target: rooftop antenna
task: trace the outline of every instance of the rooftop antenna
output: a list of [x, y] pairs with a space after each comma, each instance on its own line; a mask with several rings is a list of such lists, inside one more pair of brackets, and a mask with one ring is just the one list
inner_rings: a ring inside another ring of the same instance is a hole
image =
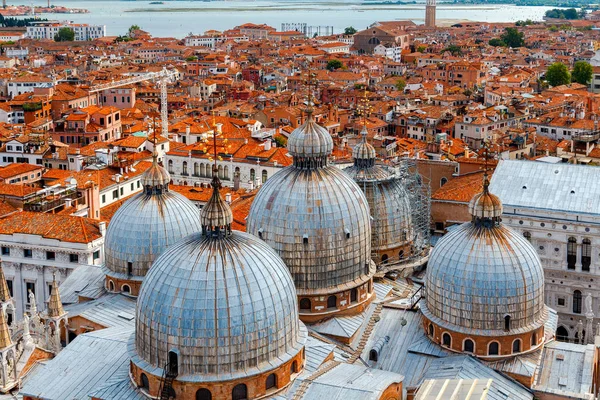
[[313, 103], [312, 99], [313, 99], [312, 87], [314, 84], [315, 88], [317, 84], [316, 75], [312, 73], [312, 71], [310, 63], [307, 58], [307, 78], [306, 82], [307, 92], [307, 104], [306, 113], [310, 115], [313, 111], [313, 106], [312, 108]]
[[483, 189], [484, 193], [489, 193], [489, 183], [490, 185], [488, 173], [489, 167], [488, 163], [489, 161], [489, 142], [485, 140], [484, 141], [484, 174]]

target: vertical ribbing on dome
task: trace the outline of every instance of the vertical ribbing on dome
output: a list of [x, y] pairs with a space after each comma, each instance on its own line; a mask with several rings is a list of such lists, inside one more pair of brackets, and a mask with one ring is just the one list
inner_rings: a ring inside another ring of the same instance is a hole
[[293, 156], [293, 164], [296, 168], [305, 169], [317, 169], [327, 167], [329, 157], [333, 150], [333, 141], [329, 132], [315, 121], [312, 113], [308, 113], [306, 122], [293, 131], [288, 140], [287, 148], [289, 153]]
[[0, 261], [0, 302], [7, 302], [11, 300], [11, 296], [3, 270], [3, 268]]
[[362, 137], [360, 142], [354, 147], [353, 151], [354, 165], [359, 168], [369, 168], [374, 166], [376, 161], [376, 153], [375, 149], [372, 145], [367, 142], [367, 137], [368, 131], [365, 123], [361, 132]]
[[65, 314], [65, 313], [60, 296], [58, 287], [54, 272], [53, 276], [52, 289], [49, 301], [48, 308], [48, 316], [51, 318], [57, 318]]
[[146, 194], [150, 195], [155, 194], [159, 194], [169, 190], [170, 175], [166, 169], [160, 165], [159, 165], [157, 160], [158, 156], [156, 138], [156, 134], [154, 134], [153, 159], [152, 165], [142, 176], [141, 180]]
[[205, 206], [201, 210], [200, 218], [203, 235], [218, 238], [231, 235], [231, 224], [234, 220], [230, 206], [220, 197], [220, 189], [222, 186], [218, 175], [216, 141], [216, 132], [213, 136], [214, 153], [213, 176], [211, 184], [213, 189], [211, 197]]
[[483, 191], [473, 197], [469, 205], [469, 211], [472, 216], [472, 221], [475, 225], [483, 227], [491, 227], [500, 224], [503, 211], [503, 206], [500, 199], [489, 191], [489, 179], [487, 171], [487, 162], [483, 178]]

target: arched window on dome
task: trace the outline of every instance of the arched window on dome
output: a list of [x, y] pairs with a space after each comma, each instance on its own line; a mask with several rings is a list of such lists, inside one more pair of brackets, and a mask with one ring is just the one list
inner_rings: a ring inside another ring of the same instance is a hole
[[428, 330], [429, 336], [433, 337], [434, 335], [434, 328], [432, 323], [429, 323]]
[[521, 351], [521, 339], [516, 339], [513, 341], [512, 348], [512, 352], [515, 353], [520, 353]]
[[302, 310], [306, 310], [310, 311], [312, 307], [311, 306], [311, 300], [307, 298], [302, 298], [300, 301], [300, 309]]
[[266, 378], [265, 389], [268, 390], [274, 388], [276, 388], [277, 382], [277, 378], [275, 374], [273, 373]]
[[173, 174], [173, 162], [174, 161], [170, 160], [168, 162], [168, 172], [171, 174]]
[[122, 292], [126, 293], [130, 293], [131, 291], [131, 289], [129, 285], [125, 284], [121, 287]]
[[383, 264], [387, 263], [388, 259], [388, 255], [387, 254], [383, 254], [381, 257], [381, 263]]
[[292, 374], [300, 372], [298, 370], [298, 365], [297, 361], [293, 361], [291, 366], [291, 370]]
[[247, 398], [247, 386], [244, 384], [238, 384], [233, 388], [232, 393], [232, 400], [246, 400]]
[[531, 337], [531, 346], [533, 347], [537, 345], [537, 333], [535, 332], [534, 331]]
[[399, 255], [399, 259], [403, 259], [404, 257], [404, 250], [400, 250]]
[[568, 241], [567, 252], [567, 265], [568, 269], [575, 269], [575, 267], [577, 256], [577, 241], [575, 237], [569, 237]]
[[262, 173], [262, 181], [263, 185], [267, 180], [268, 178], [268, 174], [267, 170], [263, 170]]
[[200, 175], [200, 168], [199, 163], [195, 162], [194, 163], [194, 168], [193, 175], [197, 177], [198, 176]]
[[211, 391], [205, 388], [200, 388], [196, 393], [196, 400], [212, 400], [212, 396]]
[[351, 303], [354, 303], [358, 301], [358, 290], [357, 288], [353, 288], [351, 291]]
[[499, 343], [495, 341], [492, 342], [488, 344], [488, 355], [499, 355]]
[[475, 346], [473, 340], [469, 339], [465, 339], [463, 343], [463, 351], [465, 352], [474, 353], [474, 350]]
[[188, 173], [188, 164], [185, 160], [182, 164], [182, 175], [187, 175]]
[[328, 309], [335, 308], [337, 307], [337, 297], [334, 295], [330, 296], [329, 296], [327, 300], [327, 305]]
[[440, 183], [440, 187], [444, 186], [448, 181], [448, 179], [444, 177], [442, 179], [441, 177]]
[[449, 333], [444, 333], [442, 336], [442, 345], [447, 347], [451, 347], [452, 341], [452, 339]]
[[504, 330], [506, 331], [510, 331], [511, 327], [511, 317], [510, 315], [506, 315], [504, 318]]
[[556, 339], [559, 341], [568, 342], [569, 340], [569, 333], [567, 329], [563, 326], [561, 326], [557, 328], [556, 335]]
[[177, 353], [173, 351], [169, 351], [168, 354], [168, 373], [176, 375], [178, 375], [178, 357]]
[[582, 242], [582, 255], [581, 259], [582, 267], [582, 271], [590, 271], [591, 259], [591, 240], [586, 238]]
[[532, 239], [532, 236], [530, 232], [526, 231], [522, 233], [524, 234], [523, 235], [526, 239], [528, 241], [531, 243]]
[[115, 285], [113, 281], [111, 279], [109, 282], [109, 291], [114, 292], [115, 290]]
[[582, 295], [581, 291], [577, 290], [576, 289], [573, 293], [573, 313], [580, 314], [582, 313]]
[[147, 375], [144, 373], [142, 373], [140, 377], [141, 384], [140, 388], [144, 389], [148, 391], [150, 390], [149, 381]]

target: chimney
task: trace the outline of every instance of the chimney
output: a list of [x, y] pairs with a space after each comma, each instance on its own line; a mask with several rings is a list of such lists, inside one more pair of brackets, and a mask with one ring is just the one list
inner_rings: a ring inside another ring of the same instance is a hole
[[234, 177], [233, 190], [238, 191], [240, 187], [240, 176], [239, 172], [235, 172], [237, 173], [234, 173]]
[[101, 236], [105, 236], [106, 232], [106, 222], [102, 221], [98, 223], [98, 225]]
[[271, 149], [271, 140], [269, 139], [264, 142], [264, 150], [266, 151], [270, 151]]
[[230, 193], [226, 193], [225, 199], [228, 204], [231, 204], [232, 198], [232, 194]]
[[72, 199], [68, 198], [66, 199], [65, 200], [65, 207], [68, 208], [72, 206]]

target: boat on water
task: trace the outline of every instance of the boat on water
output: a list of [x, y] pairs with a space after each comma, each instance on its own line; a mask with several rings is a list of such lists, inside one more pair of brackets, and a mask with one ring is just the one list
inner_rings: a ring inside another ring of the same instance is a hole
[[161, 1], [160, 1], [153, 1], [148, 4], [153, 5], [160, 5], [165, 3]]

